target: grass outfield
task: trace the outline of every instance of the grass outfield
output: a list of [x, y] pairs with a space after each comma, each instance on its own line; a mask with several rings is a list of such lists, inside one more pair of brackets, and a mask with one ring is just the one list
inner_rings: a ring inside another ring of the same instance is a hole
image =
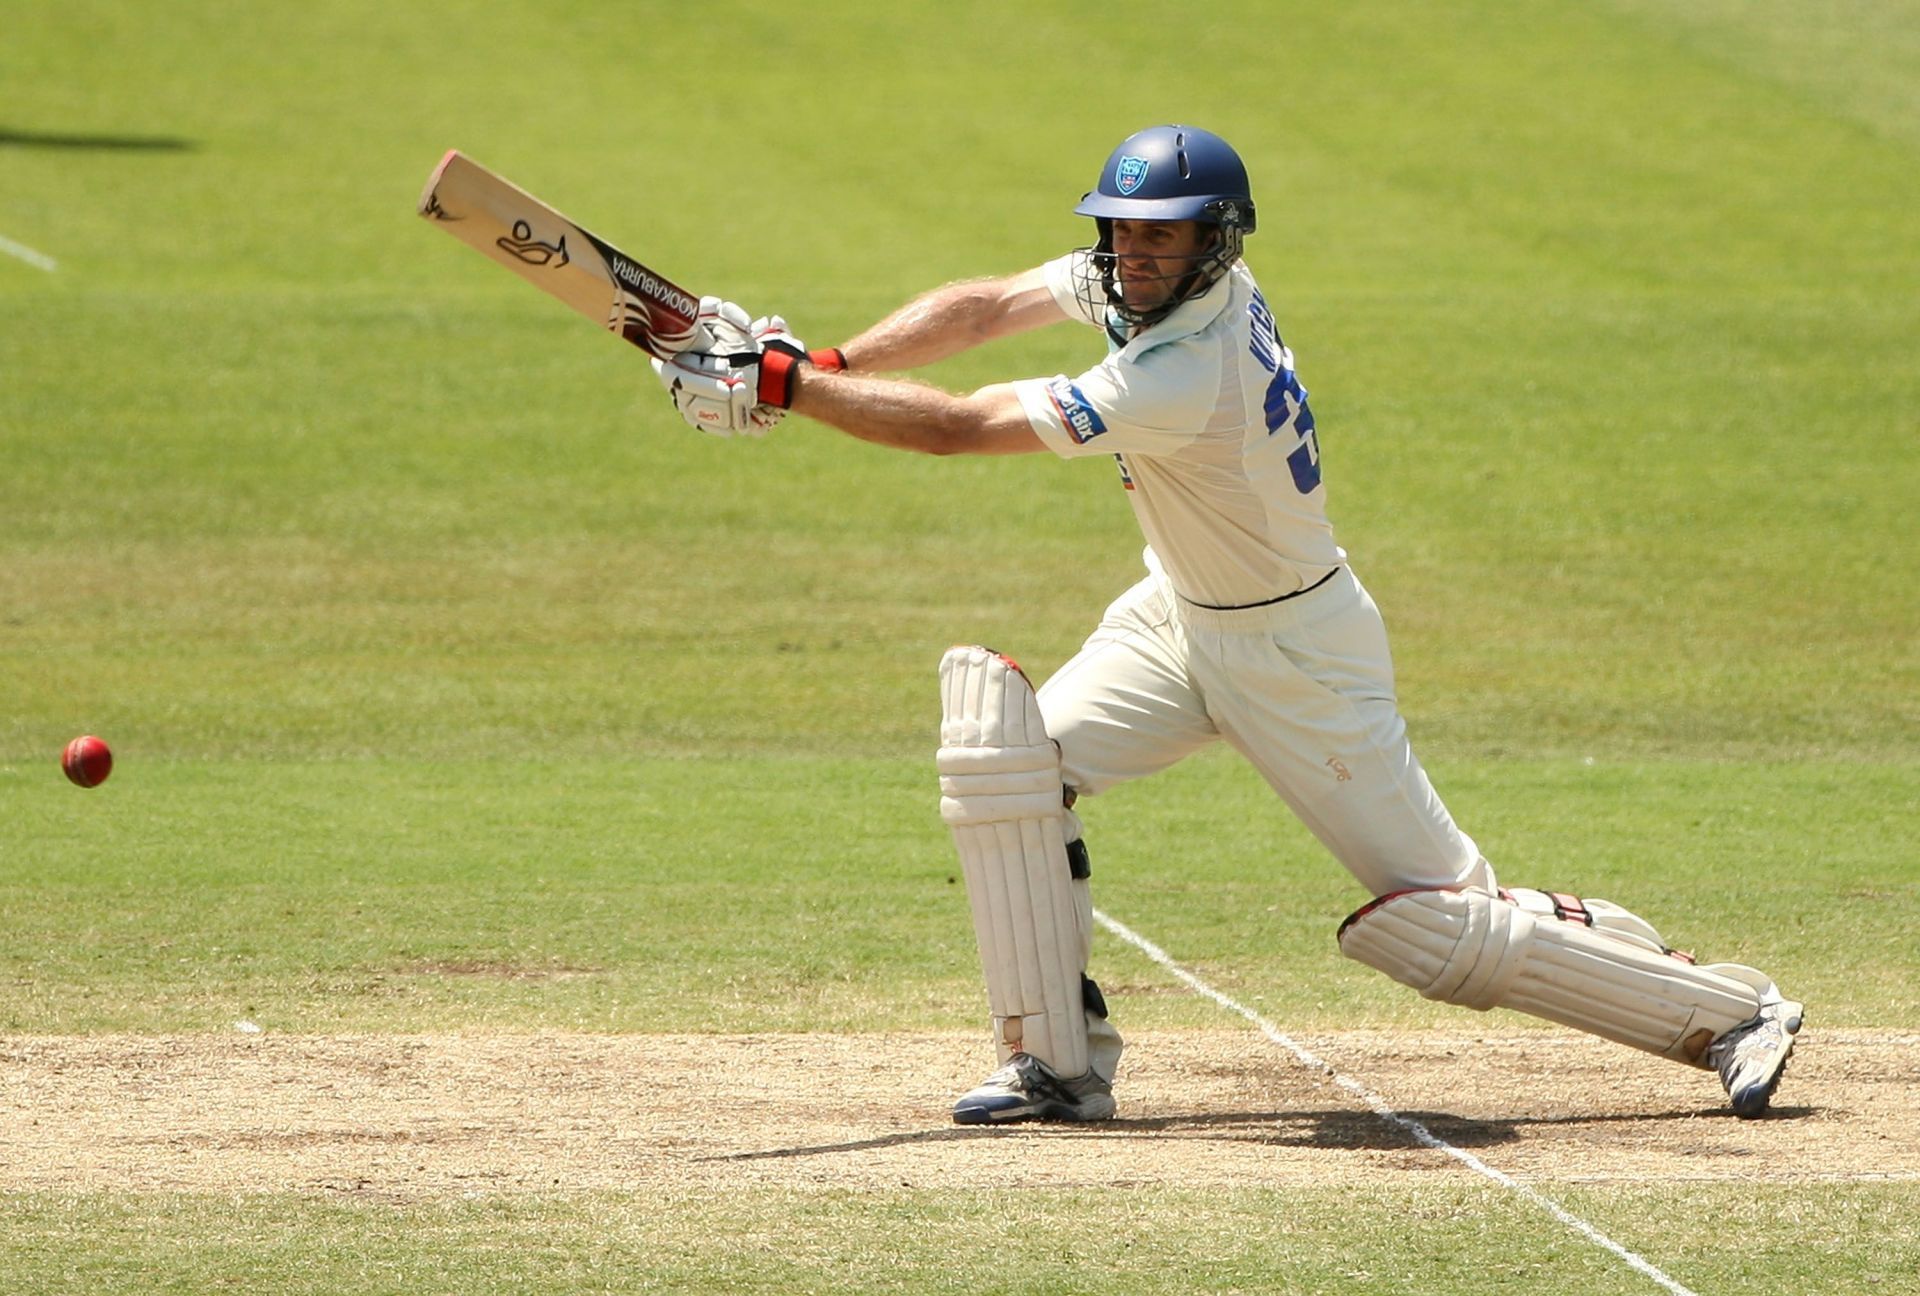
[[[1599, 1251], [1578, 1246], [1494, 1190], [1471, 1187], [1388, 1193], [1188, 1193], [1166, 1188], [1037, 1195], [1029, 1191], [936, 1193], [886, 1200], [862, 1194], [749, 1192], [739, 1197], [672, 1200], [596, 1197], [566, 1201], [452, 1203], [402, 1210], [322, 1203], [301, 1210], [280, 1199], [211, 1204], [203, 1198], [41, 1199], [29, 1203], [22, 1219], [60, 1260], [16, 1289], [24, 1296], [83, 1290], [217, 1291], [235, 1288], [306, 1294], [401, 1291], [866, 1293], [1325, 1292], [1535, 1293], [1550, 1269], [1556, 1294], [1608, 1296], [1628, 1290], [1633, 1276]], [[1635, 1241], [1652, 1248], [1669, 1232], [1671, 1215], [1717, 1211], [1724, 1228], [1700, 1241], [1697, 1264], [1717, 1281], [1701, 1290], [1887, 1291], [1897, 1290], [1915, 1266], [1907, 1202], [1881, 1185], [1787, 1195], [1747, 1189], [1667, 1190], [1627, 1203], [1589, 1191], [1569, 1194], [1579, 1209], [1614, 1212]], [[1880, 1240], [1849, 1281], [1850, 1248], [1782, 1241], [1777, 1215], [1813, 1209], [1843, 1237]], [[159, 1264], [178, 1279], [172, 1286], [148, 1286]]]
[[[1386, 613], [1416, 750], [1505, 879], [1619, 898], [1708, 956], [1758, 962], [1810, 1003], [1810, 1028], [1920, 1032], [1920, 547], [1913, 543], [1920, 399], [1920, 7], [1612, 0], [1574, 12], [1510, 3], [1208, 6], [1171, 24], [1164, 6], [983, 4], [933, 15], [824, 1], [775, 19], [757, 5], [416, 8], [332, 0], [281, 10], [195, 0], [161, 9], [50, 4], [0, 39], [0, 760], [0, 1062], [40, 1036], [386, 1035], [966, 1030], [980, 1012], [972, 938], [930, 785], [936, 660], [953, 640], [992, 642], [1045, 676], [1138, 570], [1139, 537], [1110, 470], [1089, 463], [916, 460], [793, 421], [762, 444], [688, 433], [634, 355], [412, 216], [427, 171], [456, 145], [683, 282], [785, 314], [810, 342], [836, 341], [932, 283], [1030, 266], [1088, 237], [1070, 209], [1117, 138], [1158, 119], [1215, 128], [1248, 157], [1262, 222], [1248, 252], [1311, 390], [1340, 537]], [[97, 1178], [0, 1191], [0, 1259], [11, 1290], [1013, 1291], [1654, 1292], [1658, 1286], [1516, 1195], [1464, 1174], [1340, 1187], [1039, 1186], [1013, 1195], [962, 1175], [860, 1191], [748, 1181], [714, 1197], [664, 1187], [377, 1200], [305, 1191], [164, 1193]], [[1217, 752], [1086, 807], [1101, 907], [1287, 1030], [1528, 1031], [1527, 1023], [1436, 1008], [1336, 955], [1331, 931], [1362, 896], [1241, 763]], [[1550, 1174], [1541, 1191], [1696, 1291], [1893, 1291], [1920, 1271], [1917, 1171], [1843, 1162], [1768, 1183], [1767, 1123], [1747, 1130], [1757, 1181], [1687, 1185], [1702, 1162], [1677, 1153], [1601, 1184]], [[1134, 1033], [1231, 1024], [1134, 950], [1102, 936], [1096, 967]], [[957, 358], [931, 376], [956, 387], [1086, 367], [1088, 338], [1058, 329]], [[59, 779], [59, 748], [82, 731], [109, 738], [119, 767], [90, 794]]]
[[[676, 761], [241, 764], [203, 761], [128, 765], [91, 797], [67, 788], [47, 761], [10, 773], [9, 852], [0, 867], [0, 983], [15, 987], [0, 1008], [0, 1033], [220, 1030], [238, 1019], [289, 1032], [576, 1029], [628, 1031], [897, 1030], [968, 1027], [978, 1016], [977, 957], [951, 850], [927, 804], [927, 762], [741, 758]], [[1916, 880], [1898, 861], [1907, 843], [1884, 813], [1912, 788], [1900, 769], [1793, 765], [1741, 769], [1737, 788], [1722, 767], [1454, 761], [1447, 781], [1453, 807], [1499, 848], [1509, 878], [1549, 881], [1573, 872], [1591, 894], [1632, 896], [1643, 911], [1669, 916], [1668, 937], [1714, 957], [1762, 964], [1818, 1006], [1822, 1025], [1920, 1027], [1920, 955], [1911, 939]], [[1203, 968], [1219, 987], [1304, 1030], [1372, 1022], [1441, 1027], [1464, 1019], [1337, 955], [1333, 928], [1364, 896], [1244, 767], [1221, 754], [1117, 793], [1088, 809], [1102, 908]], [[1137, 1026], [1209, 1025], [1219, 1011], [1199, 998], [1145, 995], [1122, 1013]], [[1160, 980], [1138, 953], [1107, 942], [1100, 958], [1121, 991]], [[1796, 806], [1813, 799], [1824, 821], [1809, 826]], [[1223, 835], [1221, 823], [1257, 825], [1260, 831]]]

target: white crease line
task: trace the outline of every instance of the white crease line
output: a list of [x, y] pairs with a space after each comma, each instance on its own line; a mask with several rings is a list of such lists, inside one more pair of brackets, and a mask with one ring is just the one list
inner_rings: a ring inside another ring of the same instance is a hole
[[1676, 1296], [1698, 1296], [1694, 1292], [1543, 1195], [1431, 1133], [1421, 1122], [1398, 1113], [1382, 1098], [1357, 1081], [1343, 1075], [1256, 1012], [1236, 1002], [1175, 962], [1164, 950], [1097, 908], [1092, 915], [1102, 927], [1134, 946], [1197, 993], [1254, 1024], [1269, 1039], [1294, 1055], [1303, 1065], [1325, 1073], [1335, 1085], [1351, 1094], [1383, 1119], [1405, 1131], [1422, 1146], [1445, 1153], [1473, 1171], [1539, 1205], [1558, 1220]]
[[39, 269], [51, 273], [59, 268], [55, 259], [31, 248], [0, 235], [0, 252], [3, 252]]

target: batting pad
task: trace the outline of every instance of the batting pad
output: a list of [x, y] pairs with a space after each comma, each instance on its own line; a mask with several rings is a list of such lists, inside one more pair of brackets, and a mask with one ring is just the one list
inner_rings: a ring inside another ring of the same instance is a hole
[[[1718, 1035], [1753, 1018], [1773, 984], [1756, 970], [1730, 964], [1701, 967], [1665, 948], [1649, 924], [1604, 901], [1574, 901], [1569, 909], [1542, 892], [1518, 893], [1518, 899], [1469, 888], [1461, 891], [1424, 890], [1397, 893], [1373, 901], [1343, 922], [1338, 939], [1343, 953], [1434, 999], [1480, 1010], [1506, 1007], [1702, 1068], [1708, 1046]], [[1539, 912], [1535, 897], [1547, 898], [1546, 912]]]
[[1083, 1076], [1089, 1069], [1082, 968], [1090, 924], [1077, 903], [1064, 834], [1065, 819], [1058, 749], [1046, 733], [1034, 688], [1014, 662], [983, 647], [961, 646], [948, 650], [940, 665], [943, 712], [938, 760], [942, 817], [950, 827], [962, 863], [1001, 1059], [1025, 1051], [1068, 1079]]

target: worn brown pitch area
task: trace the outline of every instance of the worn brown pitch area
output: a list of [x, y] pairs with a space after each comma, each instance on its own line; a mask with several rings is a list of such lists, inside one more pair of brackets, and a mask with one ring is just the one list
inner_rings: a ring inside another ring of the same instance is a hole
[[[1467, 1171], [1286, 1050], [1250, 1030], [1144, 1032], [1131, 1043], [1118, 1088], [1120, 1119], [1097, 1127], [954, 1128], [947, 1105], [989, 1068], [983, 1041], [970, 1035], [239, 1037], [0, 1037], [0, 1190], [342, 1192], [402, 1200], [466, 1194], [688, 1189], [729, 1186], [958, 1187], [1142, 1184], [1259, 1186], [1401, 1181]], [[1351, 1032], [1298, 1036], [1298, 1043], [1442, 1140], [1525, 1182], [1920, 1180], [1920, 1126], [1910, 1116], [1920, 1037], [1808, 1028], [1770, 1119], [1742, 1123], [1726, 1112], [1713, 1076], [1557, 1031], [1487, 1036]]]

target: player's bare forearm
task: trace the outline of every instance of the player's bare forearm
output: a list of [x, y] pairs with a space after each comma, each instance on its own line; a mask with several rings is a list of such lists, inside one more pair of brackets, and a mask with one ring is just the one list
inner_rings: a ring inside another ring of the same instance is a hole
[[900, 449], [938, 455], [1029, 453], [1046, 448], [1032, 429], [1011, 386], [991, 386], [963, 397], [921, 383], [807, 369], [797, 384], [792, 409], [864, 441]]
[[953, 283], [923, 294], [840, 347], [851, 369], [861, 372], [901, 372], [931, 364], [980, 344], [1066, 318], [1047, 289], [1043, 273], [1037, 269], [1013, 276]]

